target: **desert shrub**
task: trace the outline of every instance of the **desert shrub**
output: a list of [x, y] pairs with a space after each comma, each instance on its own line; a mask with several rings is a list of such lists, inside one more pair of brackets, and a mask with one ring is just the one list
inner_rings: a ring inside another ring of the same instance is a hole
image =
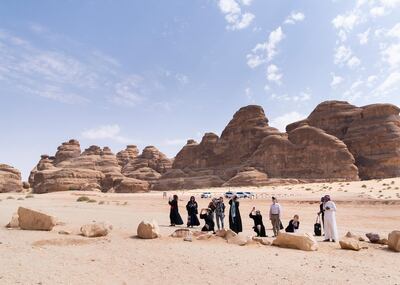
[[21, 197], [16, 200], [23, 200], [25, 199]]
[[9, 196], [5, 199], [16, 199], [12, 196]]
[[361, 187], [363, 188], [367, 188], [367, 185], [363, 184]]
[[24, 197], [26, 198], [34, 198], [34, 195], [33, 194], [29, 194]]
[[99, 203], [97, 204], [101, 205], [105, 204], [105, 201], [99, 201]]
[[86, 202], [89, 203], [95, 203], [98, 202], [94, 199], [90, 199]]
[[81, 196], [75, 201], [80, 202], [87, 202], [91, 199], [89, 197], [85, 196]]

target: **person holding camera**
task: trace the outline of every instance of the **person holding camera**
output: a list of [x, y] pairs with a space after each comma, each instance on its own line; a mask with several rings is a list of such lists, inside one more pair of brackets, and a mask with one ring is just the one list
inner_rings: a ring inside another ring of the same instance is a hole
[[263, 222], [261, 212], [254, 207], [253, 206], [252, 210], [249, 215], [249, 216], [252, 220], [253, 218], [254, 224], [253, 228], [257, 235], [257, 237], [266, 237], [266, 234], [265, 227], [263, 224]]

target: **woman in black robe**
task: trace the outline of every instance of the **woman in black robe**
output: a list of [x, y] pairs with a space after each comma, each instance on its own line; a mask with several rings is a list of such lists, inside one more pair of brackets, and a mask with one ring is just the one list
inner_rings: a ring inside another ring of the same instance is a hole
[[200, 224], [200, 223], [197, 217], [198, 211], [198, 205], [196, 201], [194, 196], [191, 196], [190, 199], [187, 204], [186, 207], [188, 214], [188, 218], [187, 227], [199, 226]]
[[[256, 211], [255, 210], [255, 207], [253, 207], [253, 208], [249, 215], [250, 218], [253, 219], [254, 223], [253, 230], [257, 233], [257, 237], [266, 237], [266, 234], [265, 227], [263, 224], [262, 216], [259, 210]], [[255, 212], [255, 214], [253, 214], [254, 210]]]
[[205, 224], [202, 229], [202, 231], [212, 231], [214, 234], [215, 232], [214, 228], [215, 224], [213, 218], [213, 211], [209, 208], [205, 209], [202, 209], [200, 213], [200, 218], [205, 220]]
[[299, 228], [300, 223], [299, 221], [299, 217], [298, 215], [294, 215], [294, 218], [291, 220], [290, 220], [288, 225], [285, 230], [286, 232], [290, 232], [292, 233], [296, 232]]
[[236, 195], [235, 194], [229, 202], [230, 207], [229, 216], [229, 225], [230, 229], [236, 233], [242, 232], [242, 224], [239, 207], [239, 202]]
[[178, 197], [177, 195], [173, 195], [173, 199], [169, 201], [170, 209], [170, 226], [181, 225], [183, 224], [183, 221], [179, 213], [178, 204]]

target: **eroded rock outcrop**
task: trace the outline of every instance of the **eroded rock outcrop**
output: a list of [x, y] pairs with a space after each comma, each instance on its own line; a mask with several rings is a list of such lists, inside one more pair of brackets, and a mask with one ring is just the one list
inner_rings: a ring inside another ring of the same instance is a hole
[[19, 170], [11, 166], [4, 164], [0, 164], [0, 193], [11, 192], [18, 192], [22, 191], [22, 187], [21, 174]]
[[150, 190], [150, 181], [156, 180], [171, 167], [171, 161], [163, 154], [154, 147], [147, 147], [143, 150], [142, 154], [138, 156], [138, 151], [136, 146], [130, 145], [123, 151], [119, 152], [116, 157], [108, 147], [101, 148], [94, 145], [86, 149], [81, 153], [79, 142], [76, 140], [71, 140], [59, 146], [56, 155], [52, 157], [48, 155], [42, 155], [40, 161], [32, 171], [30, 175], [29, 181], [32, 186], [35, 193], [45, 193], [58, 191], [77, 190], [91, 190], [107, 192], [126, 193], [144, 192]]
[[289, 132], [303, 125], [309, 125], [319, 128], [343, 141], [355, 158], [355, 163], [359, 170], [359, 175], [361, 179], [385, 178], [400, 176], [400, 123], [399, 108], [391, 104], [376, 104], [359, 107], [354, 106], [346, 102], [338, 101], [327, 101], [318, 105], [308, 118], [302, 121], [297, 122], [287, 126], [287, 131]]

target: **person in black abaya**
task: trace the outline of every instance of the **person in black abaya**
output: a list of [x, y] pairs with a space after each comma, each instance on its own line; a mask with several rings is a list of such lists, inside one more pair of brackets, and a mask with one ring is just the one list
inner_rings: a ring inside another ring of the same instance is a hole
[[183, 221], [179, 213], [178, 204], [178, 197], [177, 195], [173, 195], [173, 199], [169, 201], [170, 209], [170, 226], [181, 225], [183, 224]]
[[197, 217], [198, 211], [198, 205], [196, 201], [194, 196], [191, 196], [190, 199], [187, 204], [186, 207], [188, 214], [188, 218], [187, 227], [199, 226], [200, 224], [200, 223]]
[[229, 225], [230, 229], [236, 233], [242, 232], [242, 224], [239, 207], [239, 203], [238, 199], [236, 195], [235, 194], [229, 202], [230, 206], [229, 217]]
[[250, 218], [253, 219], [254, 223], [253, 230], [257, 233], [257, 237], [266, 237], [266, 234], [265, 227], [263, 224], [262, 216], [260, 211], [258, 209], [256, 212], [255, 207], [253, 207], [253, 208], [249, 215]]
[[200, 218], [205, 220], [205, 224], [202, 229], [202, 231], [212, 231], [213, 233], [215, 232], [214, 228], [215, 224], [213, 218], [213, 213], [212, 209], [208, 208], [204, 209], [202, 209], [200, 213]]

